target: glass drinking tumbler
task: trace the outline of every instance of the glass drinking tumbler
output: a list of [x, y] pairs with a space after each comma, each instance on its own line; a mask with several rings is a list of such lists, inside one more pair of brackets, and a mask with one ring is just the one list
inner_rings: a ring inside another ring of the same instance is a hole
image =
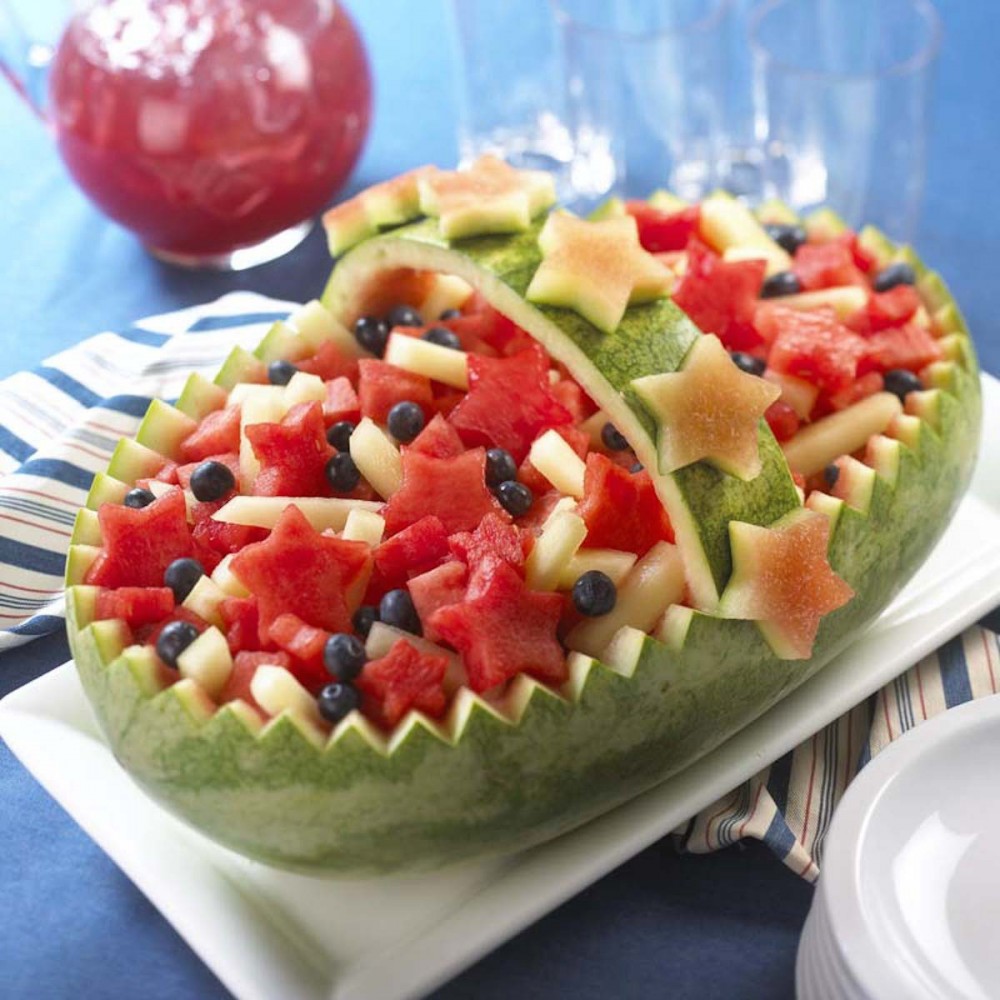
[[912, 240], [916, 229], [923, 192], [931, 73], [942, 33], [938, 16], [929, 0], [769, 0], [755, 9], [750, 19], [750, 41], [753, 52], [756, 128], [763, 152], [764, 196], [781, 198], [802, 212], [827, 203], [854, 226], [866, 221], [878, 226], [897, 239]]

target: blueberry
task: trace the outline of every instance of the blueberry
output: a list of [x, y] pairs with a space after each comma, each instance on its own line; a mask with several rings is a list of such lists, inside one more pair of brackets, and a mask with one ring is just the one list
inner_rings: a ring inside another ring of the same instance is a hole
[[749, 354], [737, 351], [731, 354], [732, 359], [738, 368], [749, 374], [757, 376], [761, 376], [766, 368], [766, 362]]
[[411, 597], [406, 589], [395, 589], [387, 592], [382, 598], [379, 605], [379, 620], [386, 624], [417, 635], [422, 635], [422, 626]]
[[317, 707], [321, 716], [329, 722], [335, 724], [339, 722], [352, 712], [360, 707], [361, 699], [360, 695], [353, 685], [343, 682], [337, 682], [326, 685], [321, 691], [317, 699]]
[[872, 284], [875, 291], [881, 293], [903, 284], [912, 285], [916, 284], [917, 276], [912, 266], [904, 262], [898, 262], [889, 265], [878, 273], [873, 280]]
[[415, 439], [424, 427], [425, 421], [424, 413], [419, 405], [409, 400], [399, 402], [392, 406], [387, 416], [387, 426], [390, 433], [399, 443], [408, 443]]
[[901, 400], [905, 400], [906, 395], [911, 392], [920, 391], [924, 388], [923, 383], [917, 375], [905, 369], [892, 369], [884, 374], [884, 390], [895, 394]]
[[590, 617], [600, 616], [609, 613], [615, 606], [617, 598], [616, 586], [608, 575], [598, 570], [591, 570], [581, 575], [572, 586], [571, 597], [576, 610], [581, 614]]
[[450, 308], [443, 311], [438, 317], [439, 321], [448, 321], [454, 319], [459, 318], [463, 315], [460, 310], [456, 308]]
[[191, 623], [184, 621], [172, 621], [162, 629], [157, 640], [156, 647], [157, 656], [168, 666], [176, 670], [178, 657], [198, 636], [198, 631]]
[[460, 349], [461, 345], [459, 339], [455, 333], [448, 329], [443, 327], [432, 327], [423, 334], [422, 339], [433, 344], [451, 349]]
[[206, 571], [200, 562], [193, 558], [179, 558], [172, 561], [168, 566], [164, 575], [164, 585], [172, 589], [177, 604], [182, 603]]
[[129, 491], [125, 496], [122, 503], [127, 507], [135, 509], [140, 509], [145, 507], [154, 502], [156, 497], [150, 490], [137, 487]]
[[327, 430], [326, 437], [329, 444], [334, 447], [340, 452], [349, 452], [349, 446], [350, 438], [357, 426], [351, 421], [343, 420], [335, 423]]
[[496, 488], [496, 494], [499, 501], [506, 511], [516, 518], [526, 514], [532, 505], [534, 498], [532, 492], [526, 485], [514, 480], [508, 480], [500, 483]]
[[623, 451], [629, 448], [628, 442], [612, 423], [608, 422], [603, 425], [601, 432], [602, 441], [606, 448], [612, 451]]
[[199, 464], [192, 473], [190, 479], [190, 488], [197, 500], [207, 502], [219, 500], [234, 489], [236, 484], [234, 474], [228, 466], [221, 462], [213, 460], [207, 460]]
[[328, 672], [342, 681], [353, 680], [361, 671], [367, 659], [364, 644], [355, 636], [345, 633], [336, 633], [327, 640], [324, 647], [323, 658], [324, 664]]
[[354, 335], [360, 346], [377, 357], [383, 357], [389, 333], [389, 328], [386, 323], [376, 317], [368, 315], [358, 318], [354, 324]]
[[492, 488], [498, 487], [503, 482], [516, 479], [517, 471], [517, 466], [510, 452], [501, 448], [492, 448], [487, 450], [486, 455], [485, 480], [488, 486]]
[[416, 310], [409, 306], [403, 305], [397, 305], [391, 309], [384, 319], [390, 329], [398, 326], [407, 327], [418, 327], [423, 325], [423, 321], [420, 315]]
[[797, 294], [802, 291], [801, 283], [797, 276], [791, 271], [785, 271], [774, 274], [764, 280], [759, 296], [763, 299], [767, 299]]
[[644, 465], [640, 462], [637, 461], [630, 467], [629, 472], [632, 474], [636, 474], [644, 470]]
[[835, 486], [839, 478], [840, 473], [840, 469], [838, 465], [834, 463], [829, 463], [823, 470], [823, 478], [827, 487], [831, 489]]
[[337, 453], [328, 460], [325, 467], [325, 474], [328, 481], [333, 490], [343, 493], [351, 492], [360, 482], [361, 474], [349, 453], [345, 451]]
[[274, 360], [268, 364], [267, 373], [269, 382], [273, 385], [282, 386], [287, 385], [298, 370], [294, 364], [286, 360]]
[[789, 254], [794, 256], [798, 248], [807, 241], [807, 233], [802, 225], [792, 224], [769, 224], [764, 227], [768, 235]]
[[362, 604], [358, 609], [353, 616], [352, 623], [358, 634], [367, 638], [373, 624], [378, 620], [378, 612], [375, 606], [366, 604]]

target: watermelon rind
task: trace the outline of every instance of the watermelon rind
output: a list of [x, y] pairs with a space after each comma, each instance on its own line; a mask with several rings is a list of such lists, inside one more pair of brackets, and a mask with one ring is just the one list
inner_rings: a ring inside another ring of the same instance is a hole
[[[800, 503], [776, 442], [762, 426], [760, 438], [764, 472], [747, 484], [700, 464], [673, 475], [653, 477], [676, 525], [685, 559], [695, 563], [701, 608], [671, 607], [653, 636], [623, 629], [600, 660], [571, 653], [569, 681], [557, 692], [521, 675], [499, 703], [461, 689], [440, 723], [411, 712], [391, 734], [384, 734], [355, 712], [325, 737], [308, 722], [286, 713], [265, 724], [241, 701], [218, 708], [191, 679], [167, 686], [155, 656], [147, 647], [129, 646], [129, 631], [117, 621], [94, 621], [95, 589], [79, 584], [97, 551], [95, 508], [150, 471], [156, 456], [148, 441], [175, 442], [179, 419], [161, 408], [146, 434], [147, 445], [124, 442], [94, 486], [74, 533], [68, 568], [67, 628], [79, 675], [116, 758], [151, 796], [206, 835], [246, 855], [290, 869], [343, 875], [429, 869], [475, 857], [529, 848], [580, 825], [664, 780], [720, 744], [816, 672], [873, 621], [922, 562], [946, 526], [971, 475], [979, 436], [980, 390], [975, 354], [959, 311], [939, 277], [921, 266], [921, 289], [930, 310], [948, 320], [949, 359], [933, 366], [929, 388], [907, 398], [906, 412], [871, 450], [873, 467], [848, 477], [842, 498], [812, 494], [809, 505], [831, 516], [830, 565], [855, 589], [857, 597], [822, 621], [810, 660], [779, 660], [753, 622], [721, 619], [712, 612], [732, 566], [727, 544], [720, 541], [732, 519], [768, 525]], [[323, 301], [347, 325], [363, 307], [366, 285], [399, 266], [440, 270], [461, 276], [562, 360], [629, 439], [647, 468], [655, 469], [656, 422], [628, 386], [640, 375], [676, 370], [699, 332], [669, 300], [630, 308], [619, 331], [605, 337], [569, 310], [530, 306], [522, 296], [540, 259], [534, 240], [541, 223], [522, 234], [444, 242], [433, 223], [416, 223], [362, 243], [337, 265]], [[221, 402], [208, 383], [193, 383], [181, 411], [190, 417]], [[261, 361], [248, 352], [234, 352], [215, 385], [225, 387]]]

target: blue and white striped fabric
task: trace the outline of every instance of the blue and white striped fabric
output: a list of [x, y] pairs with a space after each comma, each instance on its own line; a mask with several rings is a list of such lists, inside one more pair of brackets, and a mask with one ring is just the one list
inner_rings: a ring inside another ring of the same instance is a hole
[[211, 304], [140, 321], [127, 331], [101, 334], [51, 358], [34, 371], [18, 373], [0, 383], [0, 652], [63, 627], [62, 583], [65, 554], [77, 510], [83, 505], [93, 474], [105, 467], [120, 437], [133, 435], [152, 397], [176, 398], [191, 370], [212, 376], [235, 344], [253, 348], [274, 321], [287, 315], [293, 305], [244, 292], [230, 294]]
[[[62, 580], [65, 554], [77, 509], [83, 505], [93, 473], [105, 467], [120, 437], [133, 435], [152, 396], [175, 399], [193, 369], [211, 377], [234, 345], [253, 347], [275, 320], [285, 317], [294, 304], [236, 292], [210, 304], [141, 321], [125, 332], [100, 334], [52, 358], [33, 372], [18, 373], [0, 384], [0, 652], [63, 627]], [[819, 873], [823, 838], [837, 802], [858, 769], [902, 732], [958, 702], [996, 692], [1000, 676], [1000, 650], [996, 634], [974, 627], [694, 818], [681, 836], [683, 847], [692, 852], [713, 851], [749, 836], [763, 840], [798, 874], [813, 881]]]

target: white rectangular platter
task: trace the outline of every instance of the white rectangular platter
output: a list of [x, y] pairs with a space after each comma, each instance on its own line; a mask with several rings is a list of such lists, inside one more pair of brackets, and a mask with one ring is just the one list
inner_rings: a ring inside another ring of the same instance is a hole
[[[9, 694], [0, 705], [0, 734], [32, 773], [149, 898], [239, 1000], [359, 1000], [372, 997], [395, 1000], [424, 994], [671, 830], [873, 692], [1000, 602], [1000, 440], [987, 433], [973, 485], [942, 541], [916, 577], [867, 634], [796, 692], [687, 771], [587, 826], [532, 851], [420, 877], [396, 877], [362, 881], [326, 880], [289, 874], [241, 858], [193, 832], [148, 800], [120, 769], [102, 740], [70, 663]], [[985, 428], [1000, 427], [1000, 381], [984, 376]]]

